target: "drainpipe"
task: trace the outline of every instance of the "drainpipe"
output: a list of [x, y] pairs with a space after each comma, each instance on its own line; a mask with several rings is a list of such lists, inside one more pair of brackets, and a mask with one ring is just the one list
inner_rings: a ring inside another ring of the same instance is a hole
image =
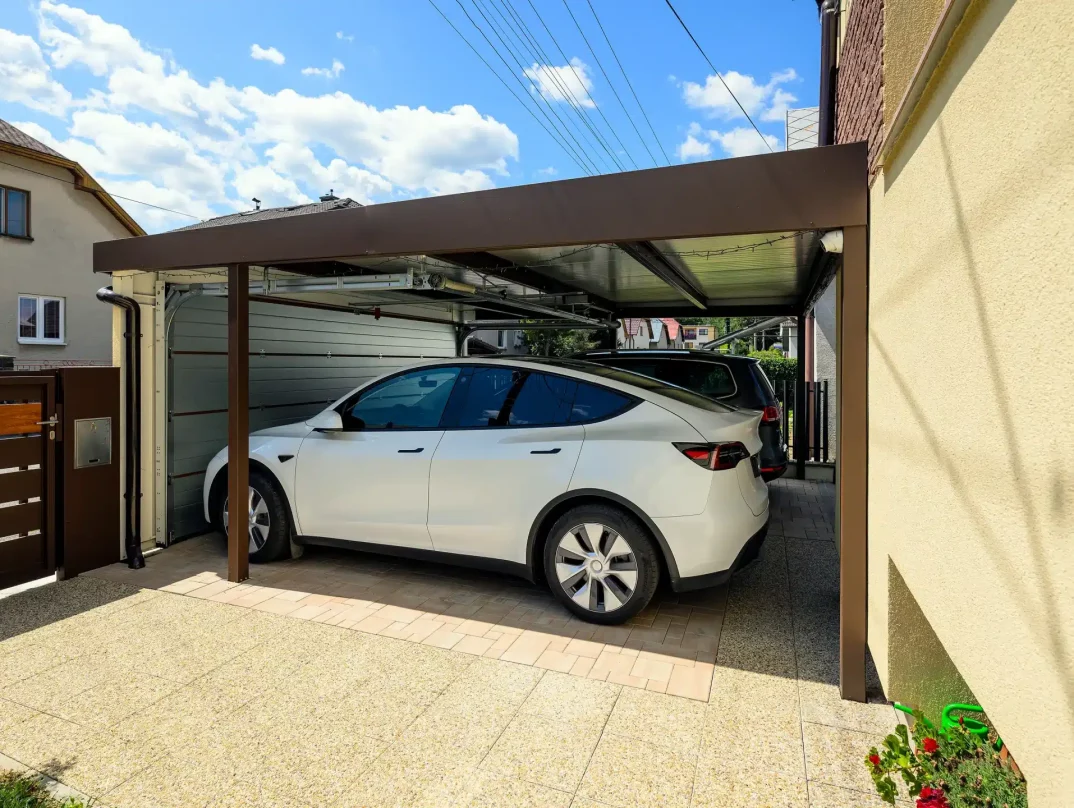
[[834, 145], [835, 141], [835, 112], [839, 10], [838, 0], [824, 0], [820, 7], [821, 37], [818, 146]]
[[132, 569], [142, 569], [145, 565], [141, 549], [140, 522], [141, 479], [139, 466], [140, 450], [141, 402], [140, 379], [141, 362], [140, 337], [140, 306], [135, 300], [115, 292], [109, 287], [103, 287], [96, 294], [97, 298], [125, 310], [125, 324], [124, 335], [126, 342], [125, 361], [126, 461], [126, 482], [124, 495], [126, 507], [126, 524], [125, 543], [128, 567]]

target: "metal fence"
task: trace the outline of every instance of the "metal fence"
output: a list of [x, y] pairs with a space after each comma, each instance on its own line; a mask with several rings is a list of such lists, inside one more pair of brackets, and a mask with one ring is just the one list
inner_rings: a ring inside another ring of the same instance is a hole
[[[825, 380], [805, 383], [805, 409], [807, 444], [806, 461], [821, 462], [829, 462], [829, 381]], [[796, 461], [793, 429], [795, 424], [797, 400], [797, 382], [784, 380], [773, 383], [781, 411], [783, 433], [788, 445], [788, 456]]]

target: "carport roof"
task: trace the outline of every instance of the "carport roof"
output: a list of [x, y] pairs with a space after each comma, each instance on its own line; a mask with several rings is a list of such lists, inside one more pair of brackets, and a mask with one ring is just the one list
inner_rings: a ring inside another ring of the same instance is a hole
[[812, 300], [830, 270], [819, 248], [819, 235], [826, 230], [867, 224], [867, 149], [859, 143], [411, 200], [182, 231], [94, 244], [95, 272], [190, 270], [245, 263], [309, 275], [382, 273], [416, 265], [469, 283], [495, 277], [551, 295], [584, 293], [591, 302], [622, 315], [649, 316], [730, 312], [801, 313]]

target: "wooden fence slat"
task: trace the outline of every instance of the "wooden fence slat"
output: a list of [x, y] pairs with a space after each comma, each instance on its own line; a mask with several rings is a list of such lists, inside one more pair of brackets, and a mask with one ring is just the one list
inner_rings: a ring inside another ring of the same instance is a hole
[[23, 467], [33, 465], [41, 465], [43, 461], [43, 447], [48, 442], [39, 437], [20, 437], [0, 440], [0, 469]]
[[36, 535], [0, 541], [0, 590], [45, 575], [49, 572], [43, 535]]
[[42, 480], [42, 469], [30, 469], [21, 471], [0, 474], [0, 503], [25, 500], [35, 497], [43, 497]]
[[38, 422], [44, 420], [41, 403], [36, 402], [32, 403], [22, 403], [0, 404], [0, 436], [40, 433], [41, 428]]
[[0, 508], [0, 537], [26, 533], [32, 530], [43, 529], [44, 522], [43, 503], [41, 501]]

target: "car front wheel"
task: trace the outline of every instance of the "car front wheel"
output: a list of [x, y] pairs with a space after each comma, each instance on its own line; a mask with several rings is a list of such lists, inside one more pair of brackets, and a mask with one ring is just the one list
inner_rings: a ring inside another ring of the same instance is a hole
[[632, 515], [612, 506], [588, 505], [572, 509], [559, 518], [550, 530], [545, 544], [544, 565], [546, 578], [555, 597], [569, 610], [583, 620], [601, 624], [616, 624], [624, 622], [638, 613], [650, 602], [658, 583], [660, 568], [656, 549], [647, 531]]
[[[256, 563], [277, 560], [290, 551], [290, 533], [289, 516], [282, 495], [274, 481], [261, 472], [251, 470], [246, 506], [248, 517], [249, 560]], [[229, 499], [226, 490], [220, 500], [220, 523], [226, 535], [229, 531]]]

